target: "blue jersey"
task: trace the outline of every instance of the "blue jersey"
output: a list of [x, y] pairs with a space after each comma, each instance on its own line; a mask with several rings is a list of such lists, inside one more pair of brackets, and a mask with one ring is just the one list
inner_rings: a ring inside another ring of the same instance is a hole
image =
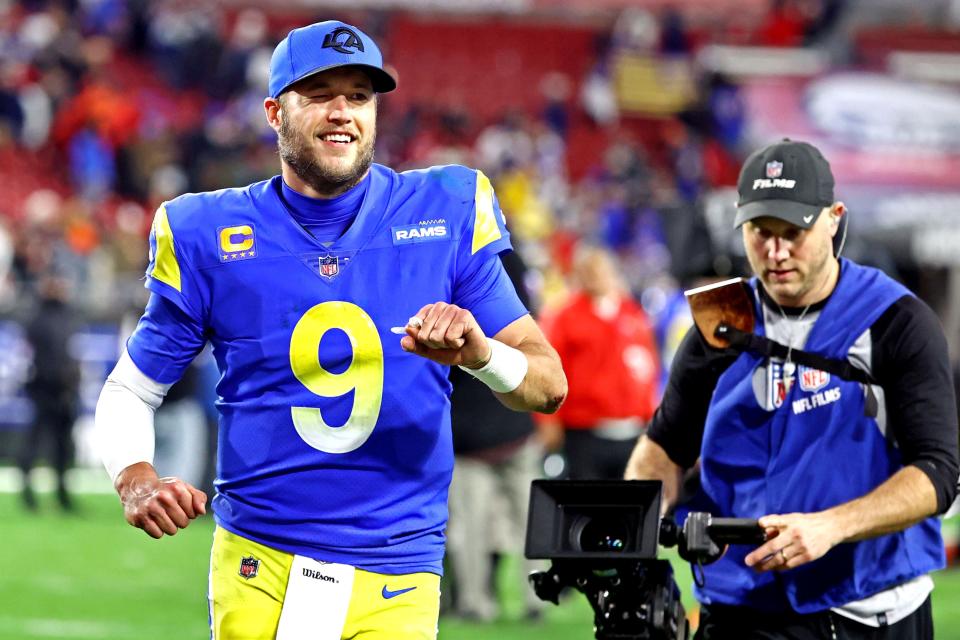
[[150, 239], [151, 258], [145, 286], [155, 294], [127, 349], [143, 373], [163, 383], [175, 381], [206, 341], [210, 342], [221, 373], [218, 387], [219, 431], [217, 493], [212, 503], [218, 524], [235, 533], [281, 550], [385, 573], [441, 572], [447, 495], [452, 468], [448, 368], [402, 350], [396, 332], [425, 304], [446, 300], [471, 311], [486, 335], [493, 335], [527, 312], [503, 271], [497, 254], [510, 248], [509, 237], [489, 181], [482, 173], [453, 165], [399, 174], [374, 164], [359, 215], [338, 241], [321, 244], [298, 224], [279, 195], [280, 177], [244, 188], [181, 196], [158, 209]]

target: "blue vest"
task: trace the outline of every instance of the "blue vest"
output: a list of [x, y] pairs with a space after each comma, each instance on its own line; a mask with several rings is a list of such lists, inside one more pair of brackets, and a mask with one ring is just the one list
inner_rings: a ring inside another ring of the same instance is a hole
[[[781, 395], [772, 411], [760, 405], [753, 389], [754, 371], [765, 364], [763, 357], [744, 352], [720, 377], [708, 411], [701, 453], [703, 503], [696, 505], [720, 516], [757, 518], [767, 514], [820, 511], [865, 495], [903, 467], [899, 450], [883, 435], [874, 418], [865, 415], [865, 387], [818, 370], [798, 367], [792, 386]], [[790, 611], [810, 613], [853, 602], [944, 566], [945, 558], [938, 519], [929, 518], [905, 530], [864, 541], [837, 545], [820, 559], [785, 572], [758, 573], [744, 564], [744, 558], [754, 547], [732, 545], [722, 559], [705, 568], [706, 586], [694, 590], [701, 602], [748, 606], [768, 612]], [[910, 292], [877, 270], [842, 260], [840, 280], [809, 333], [804, 350], [844, 360], [857, 339], [898, 299]], [[757, 304], [755, 332], [764, 335], [763, 314]]]

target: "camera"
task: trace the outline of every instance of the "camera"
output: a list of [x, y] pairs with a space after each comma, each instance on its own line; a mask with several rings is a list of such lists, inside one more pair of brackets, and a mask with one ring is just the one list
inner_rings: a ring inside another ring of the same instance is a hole
[[526, 558], [552, 560], [549, 571], [531, 573], [531, 583], [539, 599], [558, 603], [560, 592], [569, 587], [578, 590], [588, 598], [594, 611], [594, 631], [596, 640], [686, 640], [689, 636], [685, 614], [670, 563], [657, 557], [658, 546], [677, 547], [682, 559], [701, 567], [719, 558], [727, 544], [761, 544], [765, 539], [764, 531], [754, 519], [716, 518], [705, 512], [691, 512], [680, 529], [671, 518], [661, 518], [661, 481], [611, 481], [537, 480], [532, 483], [525, 549]]
[[657, 481], [583, 481], [537, 480], [532, 483], [526, 543], [526, 555], [532, 558], [569, 559], [654, 559], [657, 554], [661, 483]]

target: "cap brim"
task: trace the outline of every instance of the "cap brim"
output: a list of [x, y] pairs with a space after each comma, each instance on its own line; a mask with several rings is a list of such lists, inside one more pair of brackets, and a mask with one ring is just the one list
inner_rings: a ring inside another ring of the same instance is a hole
[[388, 72], [378, 67], [370, 65], [353, 63], [347, 64], [339, 63], [316, 68], [305, 73], [292, 82], [280, 89], [274, 97], [275, 98], [292, 87], [299, 82], [314, 75], [337, 68], [344, 67], [356, 67], [365, 72], [370, 77], [373, 90], [377, 93], [386, 93], [394, 90], [397, 86], [396, 79]]
[[735, 219], [735, 227], [739, 227], [746, 222], [761, 217], [771, 217], [783, 220], [803, 229], [808, 229], [813, 226], [824, 207], [820, 205], [814, 205], [788, 200], [769, 199], [751, 202], [738, 207]]

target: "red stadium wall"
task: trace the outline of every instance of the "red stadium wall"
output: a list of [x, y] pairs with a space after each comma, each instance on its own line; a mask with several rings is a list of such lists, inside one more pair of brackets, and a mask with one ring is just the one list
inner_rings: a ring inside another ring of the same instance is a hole
[[573, 83], [571, 100], [575, 100], [581, 79], [595, 59], [594, 42], [597, 33], [595, 29], [571, 25], [542, 25], [503, 20], [491, 22], [425, 20], [412, 16], [397, 16], [390, 21], [385, 49], [385, 58], [394, 65], [399, 73], [400, 89], [389, 97], [391, 107], [401, 109], [413, 102], [432, 103], [439, 107], [468, 107], [471, 114], [481, 122], [493, 119], [507, 111], [517, 109], [535, 113], [543, 106], [544, 100], [539, 87], [540, 80], [546, 73], [558, 71], [567, 74]]

